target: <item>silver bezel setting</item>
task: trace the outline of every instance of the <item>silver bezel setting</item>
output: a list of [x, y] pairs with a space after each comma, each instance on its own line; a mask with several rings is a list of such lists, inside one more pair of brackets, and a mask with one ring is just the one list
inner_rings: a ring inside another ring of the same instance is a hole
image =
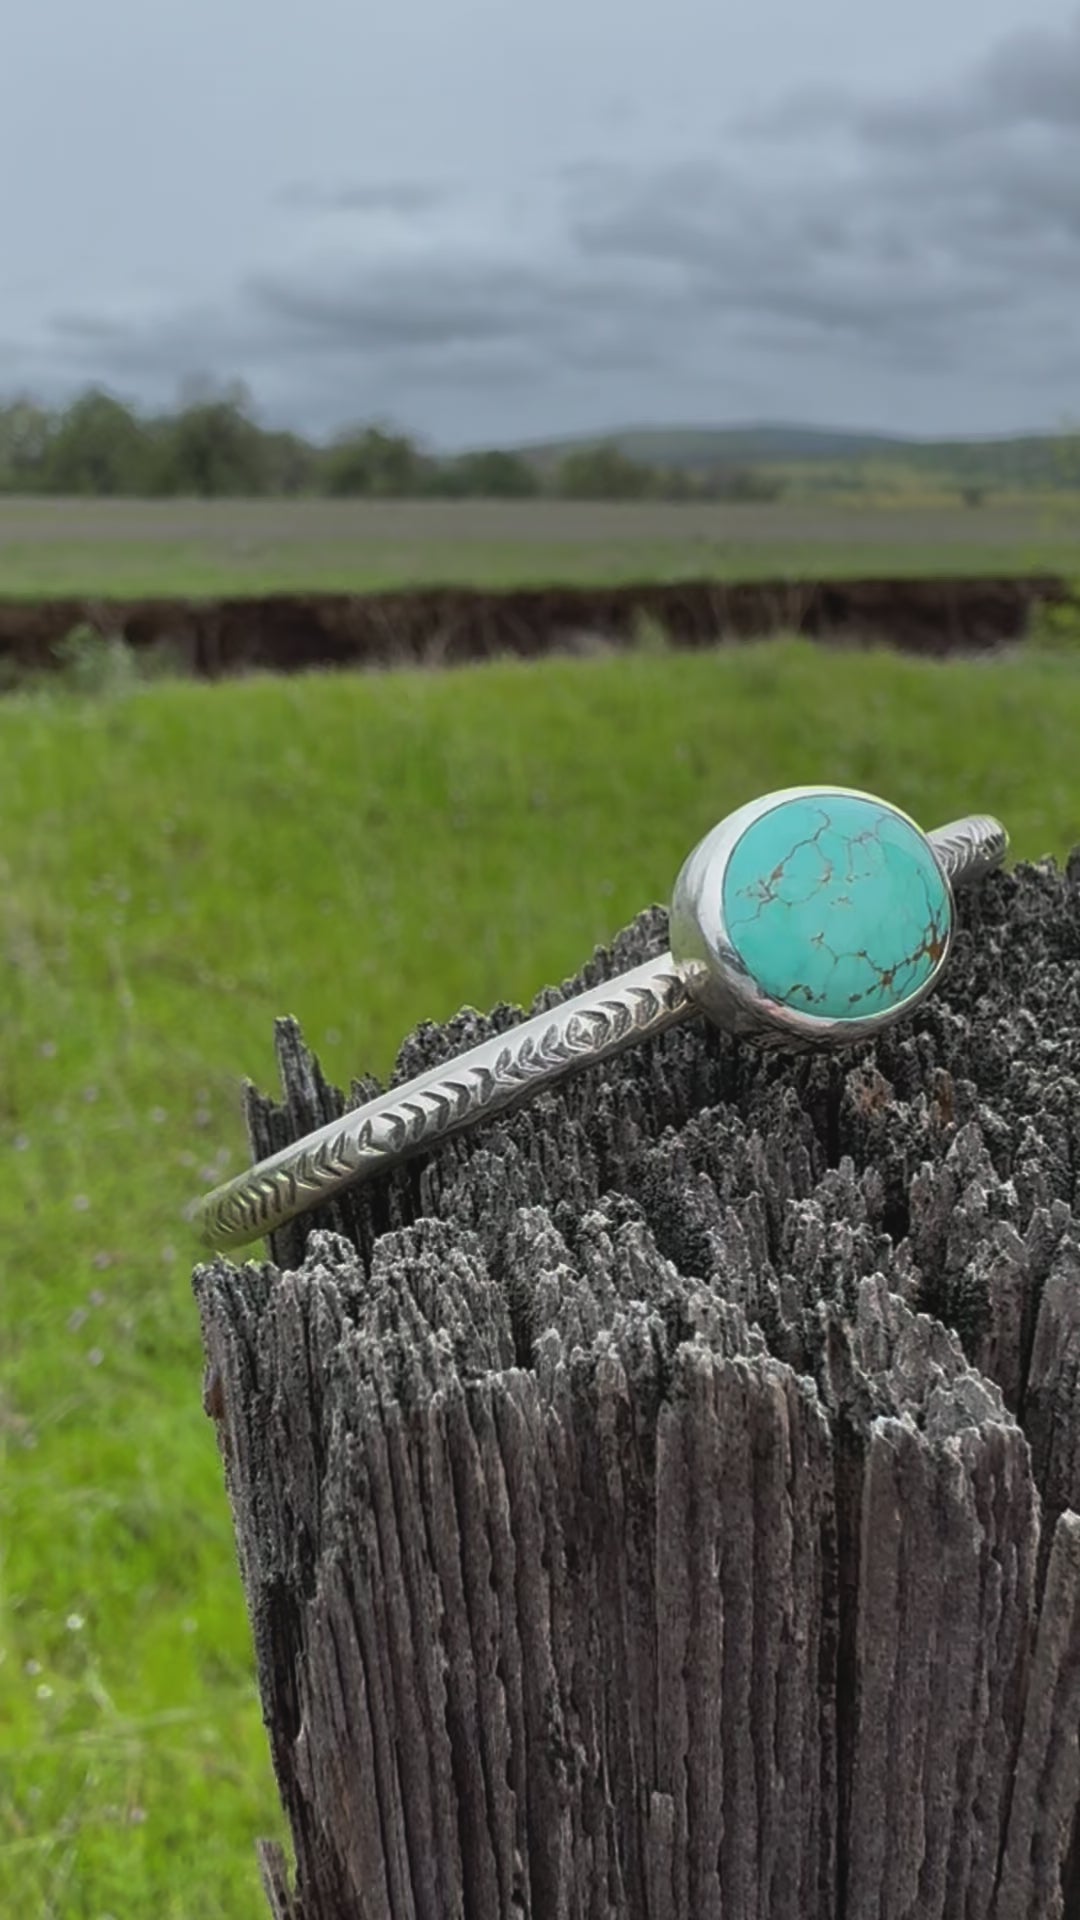
[[[870, 1037], [905, 1017], [938, 986], [951, 954], [955, 925], [955, 901], [950, 878], [929, 837], [905, 811], [867, 791], [835, 785], [810, 785], [777, 790], [739, 808], [706, 834], [686, 859], [676, 881], [670, 912], [670, 944], [673, 958], [694, 1001], [714, 1023], [733, 1032], [784, 1047], [846, 1047]], [[920, 836], [941, 875], [948, 899], [949, 917], [943, 953], [924, 982], [897, 1005], [857, 1020], [841, 1020], [803, 1012], [772, 999], [755, 981], [728, 935], [723, 912], [724, 878], [732, 852], [749, 827], [783, 803], [832, 796], [863, 800], [905, 822]]]

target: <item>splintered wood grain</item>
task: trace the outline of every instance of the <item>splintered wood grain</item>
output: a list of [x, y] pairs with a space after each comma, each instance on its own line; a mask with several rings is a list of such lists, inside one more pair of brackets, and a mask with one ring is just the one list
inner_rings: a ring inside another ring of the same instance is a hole
[[[966, 900], [950, 983], [904, 1026], [843, 1058], [766, 1059], [701, 1026], [676, 1030], [280, 1230], [265, 1262], [201, 1267], [195, 1284], [268, 1734], [297, 1860], [292, 1884], [274, 1849], [260, 1855], [273, 1920], [940, 1920], [1049, 1920], [1078, 1911], [1080, 1869], [1080, 1244], [1075, 1215], [1080, 1146], [1080, 874], [1046, 865], [995, 878]], [[280, 1023], [283, 1105], [249, 1095], [252, 1150], [264, 1154], [343, 1110], [291, 1023]], [[410, 1035], [394, 1074], [400, 1080], [512, 1023], [515, 1008]], [[663, 947], [664, 916], [650, 911], [567, 987], [590, 985]]]

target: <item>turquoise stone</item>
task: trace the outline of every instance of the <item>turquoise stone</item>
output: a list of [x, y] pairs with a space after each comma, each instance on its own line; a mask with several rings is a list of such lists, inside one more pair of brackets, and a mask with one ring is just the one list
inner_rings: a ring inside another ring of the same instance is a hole
[[893, 1009], [924, 984], [942, 957], [948, 940], [951, 910], [947, 884], [923, 836], [901, 817], [875, 800], [828, 793], [782, 801], [746, 829], [733, 848], [723, 878], [723, 914], [730, 943], [760, 989], [782, 1005], [831, 1020], [860, 1020]]

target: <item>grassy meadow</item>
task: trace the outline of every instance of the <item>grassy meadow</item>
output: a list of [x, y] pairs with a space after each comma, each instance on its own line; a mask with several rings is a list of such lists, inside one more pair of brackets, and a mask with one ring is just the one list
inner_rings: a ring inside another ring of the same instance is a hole
[[[973, 808], [1001, 813], [1018, 856], [1062, 855], [1080, 836], [1080, 670], [1069, 660], [1030, 655], [943, 665], [780, 642], [708, 655], [637, 654], [420, 673], [157, 684], [88, 699], [58, 684], [0, 702], [0, 1403], [0, 1913], [24, 1920], [265, 1920], [252, 1842], [280, 1830], [214, 1433], [200, 1406], [201, 1358], [189, 1272], [198, 1255], [185, 1210], [191, 1197], [242, 1164], [239, 1076], [272, 1083], [272, 1019], [293, 1012], [333, 1078], [389, 1069], [398, 1041], [416, 1022], [531, 994], [566, 975], [646, 902], [662, 899], [693, 840], [739, 801], [786, 782], [831, 779], [884, 792], [929, 826]], [[64, 586], [89, 585], [89, 555], [114, 586], [160, 564], [160, 538], [116, 535], [124, 513], [87, 508], [114, 530], [75, 549], [30, 533], [1, 560], [0, 585], [50, 583], [51, 559], [66, 553]], [[311, 549], [267, 537], [264, 570], [300, 568]], [[333, 530], [343, 575], [377, 563], [350, 549], [346, 515]], [[192, 508], [192, 580], [210, 579], [209, 547]], [[221, 511], [237, 539], [244, 512]]]
[[887, 506], [854, 496], [850, 502], [743, 504], [601, 503], [275, 499], [259, 501], [133, 501], [0, 498], [0, 597], [87, 596], [216, 596], [292, 590], [361, 591], [434, 584], [464, 584], [493, 589], [532, 584], [597, 584], [710, 576], [718, 579], [1031, 572], [1080, 573], [1080, 497], [1063, 493], [1016, 495], [972, 510], [928, 491]]

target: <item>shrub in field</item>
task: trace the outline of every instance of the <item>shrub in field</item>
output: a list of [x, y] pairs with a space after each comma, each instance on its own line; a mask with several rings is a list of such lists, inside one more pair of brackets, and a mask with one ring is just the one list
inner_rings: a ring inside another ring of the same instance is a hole
[[323, 490], [332, 496], [345, 497], [353, 495], [392, 498], [410, 497], [427, 491], [427, 471], [430, 464], [407, 437], [372, 427], [342, 436], [326, 454], [322, 470]]
[[176, 415], [158, 423], [154, 433], [155, 448], [151, 490], [160, 494], [204, 497], [259, 496], [271, 490], [264, 435], [251, 417], [246, 397], [240, 387], [219, 396], [200, 397]]
[[614, 444], [608, 443], [576, 450], [565, 457], [560, 464], [557, 477], [557, 492], [570, 499], [620, 500], [645, 498], [653, 491], [654, 477], [648, 468], [630, 459]]
[[130, 691], [139, 676], [134, 652], [122, 635], [102, 633], [88, 624], [80, 624], [57, 642], [54, 651], [60, 670], [62, 683], [67, 689], [85, 696], [116, 695]]
[[125, 404], [104, 391], [93, 390], [80, 397], [62, 417], [42, 451], [41, 484], [47, 492], [64, 495], [134, 496], [146, 490], [151, 453], [151, 438], [145, 425]]
[[1080, 656], [1080, 583], [1073, 583], [1068, 599], [1058, 603], [1040, 603], [1034, 609], [1028, 636], [1029, 645], [1040, 651]]
[[644, 609], [638, 609], [634, 616], [632, 630], [632, 647], [634, 652], [647, 655], [663, 654], [669, 651], [671, 643], [668, 631], [661, 620]]
[[0, 407], [0, 491], [32, 491], [37, 487], [50, 436], [50, 419], [45, 409], [28, 397], [21, 396]]
[[[88, 698], [108, 698], [126, 695], [140, 686], [185, 673], [184, 662], [179, 648], [166, 638], [136, 651], [122, 634], [102, 632], [86, 622], [70, 630], [53, 648], [60, 673], [47, 676], [47, 689], [66, 691]], [[9, 688], [20, 683], [16, 676], [9, 681]]]
[[540, 477], [534, 465], [518, 454], [501, 448], [466, 454], [437, 468], [432, 477], [431, 491], [453, 497], [493, 499], [528, 498], [540, 492]]

